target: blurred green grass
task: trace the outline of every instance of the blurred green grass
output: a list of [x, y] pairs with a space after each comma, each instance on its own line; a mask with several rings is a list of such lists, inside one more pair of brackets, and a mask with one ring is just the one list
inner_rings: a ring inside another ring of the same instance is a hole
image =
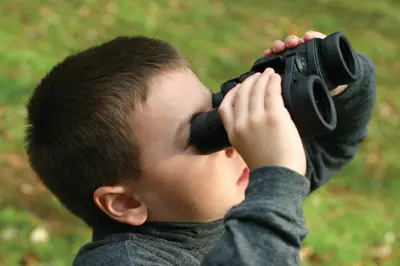
[[[187, 56], [192, 67], [207, 86], [217, 89], [220, 82], [238, 74], [249, 67], [275, 39], [283, 39], [289, 34], [303, 34], [306, 30], [314, 29], [328, 34], [337, 31], [343, 31], [357, 50], [368, 55], [377, 66], [378, 84], [378, 101], [374, 115], [369, 127], [369, 135], [353, 162], [325, 187], [315, 193], [306, 201], [305, 214], [309, 232], [303, 247], [303, 265], [400, 265], [400, 209], [398, 205], [398, 193], [400, 189], [400, 149], [398, 144], [400, 119], [400, 45], [400, 2], [393, 0], [366, 0], [362, 2], [354, 0], [310, 0], [296, 1], [192, 0], [128, 1], [89, 0], [81, 1], [46, 0], [40, 1], [4, 0], [0, 4], [0, 147], [0, 265], [70, 265], [76, 252], [81, 245], [90, 240], [90, 231], [78, 220], [70, 215], [37, 181], [28, 166], [23, 150], [23, 137], [25, 114], [25, 105], [35, 84], [55, 64], [71, 53], [120, 35], [146, 35], [168, 40]], [[30, 240], [32, 230], [43, 226], [49, 233], [49, 240], [42, 243], [35, 243]]]

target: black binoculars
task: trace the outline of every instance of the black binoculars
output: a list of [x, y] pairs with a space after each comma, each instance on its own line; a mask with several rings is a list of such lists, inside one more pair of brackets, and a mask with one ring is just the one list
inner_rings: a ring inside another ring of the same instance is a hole
[[338, 32], [330, 35], [323, 39], [316, 38], [303, 43], [293, 49], [288, 49], [281, 53], [262, 57], [256, 60], [250, 71], [244, 73], [237, 77], [222, 83], [220, 92], [213, 94], [212, 100], [213, 110], [199, 114], [191, 120], [190, 144], [195, 146], [201, 153], [208, 154], [224, 149], [231, 146], [221, 118], [217, 110], [227, 92], [237, 84], [242, 82], [251, 75], [257, 72], [262, 72], [269, 67], [282, 76], [282, 95], [285, 106], [289, 112], [301, 136], [310, 136], [326, 134], [334, 130], [337, 123], [336, 110], [330, 92], [338, 86], [350, 83], [358, 79], [360, 74], [354, 52], [348, 39], [342, 33]]

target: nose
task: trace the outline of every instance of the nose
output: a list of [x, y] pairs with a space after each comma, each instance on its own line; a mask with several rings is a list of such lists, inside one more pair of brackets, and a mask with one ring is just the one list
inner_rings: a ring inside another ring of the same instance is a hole
[[236, 149], [232, 147], [231, 147], [225, 150], [226, 157], [227, 156], [229, 158], [233, 158], [237, 153]]

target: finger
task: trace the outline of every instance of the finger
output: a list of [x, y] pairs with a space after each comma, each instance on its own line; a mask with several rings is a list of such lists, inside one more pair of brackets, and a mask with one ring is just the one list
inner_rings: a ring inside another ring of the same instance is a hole
[[249, 102], [249, 113], [250, 115], [261, 111], [264, 112], [264, 100], [266, 91], [266, 87], [269, 79], [271, 75], [275, 71], [271, 68], [267, 68], [262, 74], [256, 82], [250, 93]]
[[229, 132], [229, 131], [232, 127], [234, 118], [233, 114], [233, 110], [234, 100], [238, 90], [241, 86], [241, 82], [235, 86], [235, 87], [228, 91], [228, 93], [224, 96], [223, 100], [218, 108], [218, 112], [221, 117], [222, 118], [225, 129]]
[[273, 42], [272, 51], [274, 53], [279, 53], [283, 51], [286, 47], [285, 43], [284, 42], [280, 40], [277, 40]]
[[304, 34], [303, 38], [305, 42], [306, 41], [316, 38], [320, 38], [323, 39], [327, 36], [324, 34], [319, 32], [313, 31], [308, 31]]
[[279, 74], [275, 73], [273, 73], [268, 81], [267, 85], [267, 93], [271, 95], [275, 94], [279, 94], [279, 96], [282, 92], [281, 80], [281, 76]]
[[273, 73], [270, 77], [267, 84], [266, 89], [265, 104], [265, 108], [269, 110], [279, 107], [282, 107], [284, 104], [282, 96], [281, 78], [279, 74]]
[[294, 35], [291, 35], [287, 36], [285, 40], [285, 44], [287, 48], [292, 48], [300, 44], [300, 38], [298, 36]]
[[254, 84], [256, 80], [257, 80], [261, 73], [256, 73], [251, 76], [245, 79], [241, 86], [240, 91], [239, 89], [234, 100], [233, 112], [236, 121], [241, 119], [245, 119], [246, 116], [247, 118], [249, 107], [249, 97], [250, 91]]
[[271, 54], [272, 54], [272, 49], [270, 48], [265, 50], [264, 49], [263, 56], [267, 56]]

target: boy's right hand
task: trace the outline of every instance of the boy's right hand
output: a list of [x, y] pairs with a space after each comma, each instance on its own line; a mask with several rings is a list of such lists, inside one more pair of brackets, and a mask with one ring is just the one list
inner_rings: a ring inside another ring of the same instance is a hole
[[219, 107], [218, 111], [222, 119], [230, 141], [245, 161], [251, 170], [264, 166], [280, 166], [288, 168], [297, 172], [304, 176], [306, 172], [306, 161], [305, 152], [298, 131], [291, 118], [289, 113], [285, 107], [281, 93], [281, 79], [279, 75], [274, 73], [273, 69], [267, 68], [262, 74], [257, 73], [249, 77], [241, 84], [239, 84], [228, 92]]

